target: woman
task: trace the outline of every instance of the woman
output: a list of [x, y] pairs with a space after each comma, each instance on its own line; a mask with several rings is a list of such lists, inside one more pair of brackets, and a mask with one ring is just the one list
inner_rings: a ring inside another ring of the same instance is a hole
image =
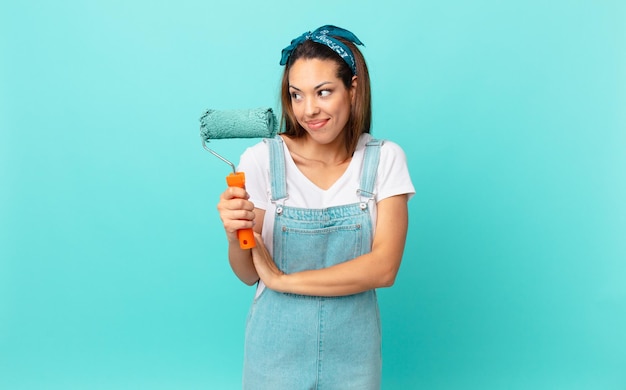
[[[324, 26], [297, 38], [282, 52], [281, 65], [285, 65], [281, 91], [283, 132], [273, 139], [262, 142], [243, 152], [239, 168], [247, 174], [246, 190], [230, 186], [221, 196], [218, 208], [228, 239], [230, 264], [236, 275], [247, 285], [258, 283], [256, 295], [249, 314], [246, 332], [243, 385], [250, 389], [379, 389], [381, 377], [381, 330], [375, 289], [393, 285], [401, 261], [407, 232], [407, 200], [414, 193], [403, 150], [394, 143], [375, 140], [370, 136], [371, 106], [369, 73], [363, 56], [356, 46], [363, 44], [349, 31], [333, 26]], [[253, 227], [257, 245], [253, 250], [240, 250], [236, 233], [238, 229]]]

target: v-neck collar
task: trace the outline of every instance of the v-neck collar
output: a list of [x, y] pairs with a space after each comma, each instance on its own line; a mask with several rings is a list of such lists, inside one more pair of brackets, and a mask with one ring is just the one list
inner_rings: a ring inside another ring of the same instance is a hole
[[[291, 171], [296, 172], [300, 176], [302, 180], [310, 189], [323, 194], [331, 192], [338, 187], [342, 186], [349, 177], [355, 165], [357, 160], [362, 160], [359, 158], [354, 158], [363, 152], [361, 148], [357, 147], [347, 167], [337, 180], [327, 189], [323, 189], [310, 180], [300, 169], [295, 162], [287, 146], [286, 142], [282, 141], [283, 145], [286, 163]], [[359, 146], [361, 146], [362, 140], [361, 138], [359, 141]]]

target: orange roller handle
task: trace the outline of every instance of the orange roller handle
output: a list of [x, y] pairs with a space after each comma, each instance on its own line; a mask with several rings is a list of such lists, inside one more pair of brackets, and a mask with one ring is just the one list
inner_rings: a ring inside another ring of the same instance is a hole
[[[237, 231], [237, 235], [242, 249], [249, 249], [255, 247], [255, 241], [253, 231], [250, 227], [245, 229], [241, 229]], [[226, 178], [227, 186], [231, 186], [243, 188], [245, 187], [245, 176], [244, 172], [237, 172], [229, 174]]]

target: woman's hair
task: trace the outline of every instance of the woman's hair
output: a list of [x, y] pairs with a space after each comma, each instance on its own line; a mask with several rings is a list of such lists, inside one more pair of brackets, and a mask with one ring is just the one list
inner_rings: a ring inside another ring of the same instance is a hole
[[[293, 111], [289, 89], [289, 73], [292, 65], [300, 58], [307, 59], [332, 60], [337, 66], [337, 76], [347, 89], [351, 89], [353, 73], [347, 63], [334, 51], [327, 46], [310, 40], [306, 40], [295, 48], [291, 54], [286, 64], [281, 83], [281, 97], [282, 113], [281, 126], [285, 135], [296, 138], [303, 137], [307, 133], [299, 124]], [[356, 63], [357, 84], [354, 99], [351, 105], [351, 113], [344, 132], [346, 149], [351, 156], [354, 152], [361, 134], [370, 132], [371, 122], [371, 94], [369, 74], [365, 60], [362, 54], [354, 44], [342, 38], [336, 38], [347, 45], [352, 52]]]

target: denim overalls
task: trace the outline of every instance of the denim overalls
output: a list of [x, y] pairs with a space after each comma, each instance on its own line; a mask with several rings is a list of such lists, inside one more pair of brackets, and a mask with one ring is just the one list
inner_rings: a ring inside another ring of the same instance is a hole
[[[244, 364], [243, 389], [260, 390], [358, 389], [362, 390], [379, 389], [381, 377], [381, 328], [376, 293], [372, 290], [349, 296], [325, 297], [279, 293], [266, 288], [253, 302], [248, 318]], [[374, 140], [367, 143], [361, 175], [360, 188], [355, 195], [355, 203], [322, 209], [289, 208], [285, 177], [285, 159], [282, 138], [266, 139], [270, 146], [271, 194], [276, 205], [273, 258], [277, 266], [285, 273], [324, 268], [349, 260], [372, 250], [372, 224], [367, 202], [374, 200], [373, 191], [382, 141]]]

